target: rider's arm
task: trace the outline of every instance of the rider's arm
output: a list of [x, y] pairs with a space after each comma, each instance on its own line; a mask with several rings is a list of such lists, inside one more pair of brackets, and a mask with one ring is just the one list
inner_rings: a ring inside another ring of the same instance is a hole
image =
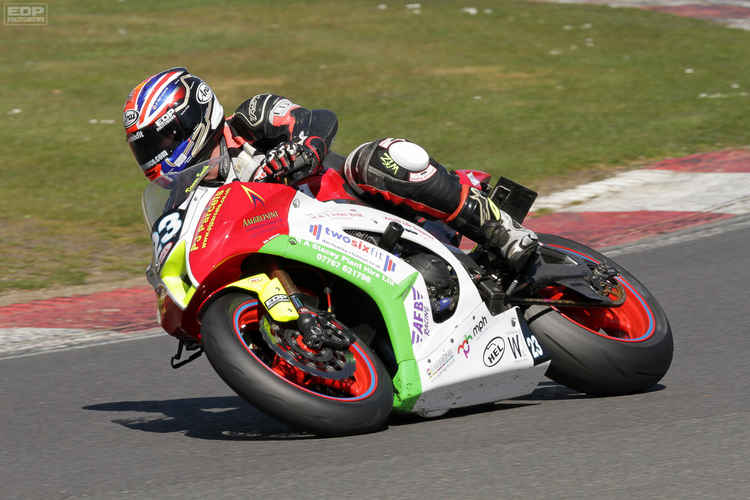
[[229, 119], [230, 123], [238, 133], [249, 141], [261, 152], [265, 152], [285, 141], [293, 142], [305, 147], [314, 157], [313, 170], [318, 168], [328, 151], [337, 131], [338, 121], [335, 113], [324, 109], [311, 110], [298, 105], [281, 96], [272, 94], [259, 94], [241, 104]]

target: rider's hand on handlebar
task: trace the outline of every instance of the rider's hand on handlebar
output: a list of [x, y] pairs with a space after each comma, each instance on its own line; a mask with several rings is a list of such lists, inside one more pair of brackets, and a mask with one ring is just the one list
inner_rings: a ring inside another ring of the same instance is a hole
[[290, 142], [284, 142], [266, 153], [265, 163], [261, 166], [266, 175], [273, 178], [280, 179], [287, 175], [292, 170], [297, 171], [309, 166], [311, 166], [311, 155], [307, 154], [307, 148], [296, 143]]

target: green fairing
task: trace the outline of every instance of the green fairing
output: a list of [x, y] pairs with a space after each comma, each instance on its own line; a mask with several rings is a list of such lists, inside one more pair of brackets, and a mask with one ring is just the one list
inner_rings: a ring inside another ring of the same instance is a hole
[[358, 279], [342, 270], [343, 266], [339, 267], [329, 266], [325, 260], [318, 260], [316, 251], [311, 245], [323, 246], [327, 251], [340, 257], [355, 258], [320, 243], [292, 238], [286, 235], [277, 235], [260, 248], [259, 253], [272, 254], [299, 261], [315, 267], [323, 269], [348, 281], [364, 291], [374, 300], [382, 315], [389, 334], [397, 363], [399, 368], [393, 379], [394, 389], [394, 410], [409, 412], [422, 392], [420, 378], [411, 343], [410, 327], [404, 305], [404, 299], [419, 275], [414, 273], [395, 286], [373, 276], [381, 273], [360, 260], [363, 267], [368, 269], [373, 277], [369, 283]]

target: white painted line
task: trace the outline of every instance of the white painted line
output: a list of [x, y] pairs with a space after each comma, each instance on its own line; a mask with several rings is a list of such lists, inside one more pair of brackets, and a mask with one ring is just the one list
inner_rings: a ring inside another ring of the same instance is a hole
[[0, 360], [12, 359], [62, 351], [137, 340], [158, 336], [168, 335], [160, 328], [149, 329], [141, 332], [127, 333], [108, 331], [94, 331], [54, 328], [6, 328], [0, 330]]
[[654, 211], [678, 211], [724, 213], [737, 215], [750, 213], [750, 173], [700, 173], [644, 169], [626, 172], [605, 180], [591, 183], [540, 198], [534, 205], [535, 209], [546, 209], [569, 212], [621, 212], [645, 210]]

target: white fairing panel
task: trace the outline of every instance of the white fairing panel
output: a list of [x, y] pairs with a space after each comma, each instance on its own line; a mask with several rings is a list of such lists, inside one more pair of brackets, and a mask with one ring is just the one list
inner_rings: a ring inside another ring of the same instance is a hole
[[341, 263], [351, 271], [356, 279], [367, 281], [382, 280], [391, 285], [401, 283], [417, 271], [407, 262], [366, 241], [350, 235], [344, 230], [358, 230], [382, 233], [392, 220], [405, 227], [401, 238], [417, 243], [446, 260], [455, 270], [459, 280], [460, 297], [453, 315], [441, 323], [434, 322], [425, 281], [420, 274], [404, 298], [404, 306], [411, 331], [397, 333], [409, 336], [421, 379], [422, 393], [413, 410], [426, 415], [449, 409], [511, 398], [531, 392], [541, 379], [548, 365], [533, 335], [523, 329], [516, 308], [494, 316], [489, 312], [470, 277], [453, 253], [425, 229], [408, 221], [369, 207], [356, 205], [319, 202], [299, 192], [289, 213], [290, 236], [309, 241], [319, 253], [319, 258], [325, 259], [328, 247], [346, 256]]
[[483, 305], [464, 322], [464, 327], [459, 328], [427, 357], [418, 360], [423, 392], [413, 410], [426, 416], [440, 410], [468, 406], [515, 397], [532, 392], [545, 373], [550, 362], [535, 364], [541, 355], [541, 351], [535, 352], [536, 339], [529, 333], [522, 330], [517, 307], [492, 317]]

